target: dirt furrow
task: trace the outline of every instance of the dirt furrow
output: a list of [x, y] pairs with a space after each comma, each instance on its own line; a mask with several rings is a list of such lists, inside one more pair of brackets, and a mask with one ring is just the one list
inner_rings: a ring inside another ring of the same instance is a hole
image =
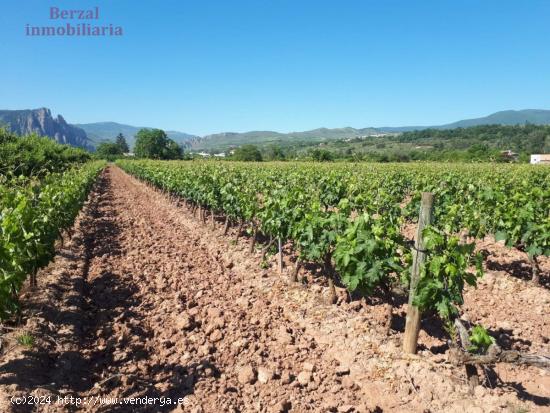
[[[147, 357], [131, 358], [121, 367], [109, 361], [104, 368], [113, 374], [125, 372], [125, 368], [137, 366], [140, 378], [149, 382], [149, 388], [131, 380], [123, 396], [151, 394], [151, 384], [161, 394], [174, 398], [190, 395], [186, 400], [198, 409], [202, 406], [208, 411], [284, 411], [292, 408], [298, 411], [318, 410], [328, 398], [328, 403], [345, 404], [355, 401], [352, 386], [348, 389], [339, 388], [336, 402], [329, 390], [340, 381], [336, 375], [336, 364], [321, 363], [322, 355], [315, 341], [283, 316], [282, 303], [271, 302], [222, 261], [207, 249], [200, 239], [174, 218], [174, 208], [153, 191], [116, 169], [111, 169], [111, 189], [117, 198], [114, 203], [118, 224], [123, 230], [118, 238], [122, 254], [118, 257], [112, 253], [98, 258], [99, 262], [91, 265], [90, 280], [98, 275], [116, 271], [120, 286], [136, 286], [131, 305], [122, 305], [109, 287], [106, 291], [115, 305], [120, 305], [122, 318], [115, 318], [111, 328], [99, 329], [99, 342], [113, 334], [118, 336], [128, 322], [140, 320], [146, 331], [140, 334], [127, 334], [129, 345], [143, 344]], [[122, 396], [120, 384], [113, 391]], [[120, 347], [115, 347], [114, 359], [120, 353]], [[101, 302], [98, 308], [106, 308]], [[94, 292], [93, 297], [102, 297]]]

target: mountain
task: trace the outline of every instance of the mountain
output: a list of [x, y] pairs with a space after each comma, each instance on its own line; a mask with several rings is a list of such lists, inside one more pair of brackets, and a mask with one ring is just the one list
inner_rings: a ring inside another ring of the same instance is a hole
[[527, 109], [523, 110], [509, 110], [496, 112], [484, 117], [462, 120], [447, 124], [432, 126], [416, 126], [394, 127], [382, 127], [377, 129], [388, 132], [402, 132], [415, 130], [432, 129], [451, 129], [460, 127], [464, 128], [473, 126], [497, 124], [504, 125], [515, 125], [529, 123], [539, 125], [545, 125], [550, 124], [550, 110], [532, 109]]
[[5, 125], [13, 132], [19, 135], [25, 135], [35, 133], [41, 136], [46, 136], [62, 144], [66, 144], [90, 150], [93, 150], [93, 143], [88, 138], [84, 130], [75, 126], [68, 124], [60, 114], [55, 118], [53, 118], [50, 110], [46, 108], [40, 108], [31, 110], [0, 110], [0, 125]]
[[[139, 127], [113, 122], [99, 122], [95, 123], [79, 124], [74, 125], [84, 130], [91, 139], [98, 143], [102, 141], [114, 141], [115, 137], [120, 133], [124, 135], [130, 147], [133, 147], [135, 140], [135, 136], [139, 130], [144, 128], [153, 129], [150, 127]], [[196, 136], [177, 131], [166, 131], [168, 137], [181, 144], [185, 144], [187, 142], [197, 138]]]
[[466, 127], [490, 124], [513, 125], [529, 123], [533, 124], [542, 125], [550, 124], [550, 110], [527, 109], [518, 111], [510, 110], [497, 112], [485, 117], [463, 120], [440, 126], [441, 129], [450, 129], [460, 127]]
[[263, 145], [273, 143], [282, 144], [311, 143], [364, 136], [370, 136], [382, 133], [374, 128], [369, 128], [357, 129], [349, 127], [343, 128], [320, 128], [308, 131], [298, 132], [283, 133], [271, 131], [253, 131], [241, 133], [229, 132], [208, 135], [201, 138], [195, 139], [191, 142], [192, 149], [226, 149], [230, 147], [245, 144], [254, 144]]
[[550, 110], [527, 109], [518, 111], [510, 110], [497, 112], [484, 117], [462, 120], [447, 124], [431, 126], [372, 127], [357, 129], [351, 127], [337, 128], [320, 128], [302, 132], [281, 133], [272, 131], [255, 131], [240, 133], [227, 132], [209, 135], [191, 140], [191, 147], [197, 150], [224, 149], [245, 144], [265, 145], [271, 143], [284, 144], [295, 144], [312, 143], [367, 136], [377, 136], [387, 134], [396, 134], [408, 131], [430, 129], [445, 129], [464, 128], [473, 126], [497, 124], [504, 125], [514, 125], [530, 123], [540, 125], [550, 124]]
[[[432, 126], [370, 127], [357, 129], [352, 127], [336, 128], [321, 128], [299, 132], [282, 133], [273, 131], [253, 131], [241, 133], [231, 132], [218, 133], [200, 137], [177, 131], [166, 131], [169, 137], [179, 143], [196, 150], [222, 150], [245, 144], [267, 145], [273, 143], [284, 145], [306, 145], [336, 140], [370, 136], [381, 136], [385, 134], [396, 134], [412, 130], [437, 129], [450, 129], [492, 124], [513, 125], [529, 123], [539, 125], [550, 124], [550, 110], [527, 109], [518, 111], [510, 110], [497, 112], [485, 117], [462, 120], [447, 124]], [[134, 146], [135, 134], [143, 128], [114, 122], [103, 122], [69, 125], [60, 114], [54, 119], [49, 109], [41, 108], [33, 110], [0, 110], [0, 124], [6, 124], [14, 132], [20, 134], [37, 133], [42, 136], [48, 136], [60, 143], [64, 143], [92, 150], [100, 141], [113, 141], [120, 132], [125, 136], [130, 147]]]

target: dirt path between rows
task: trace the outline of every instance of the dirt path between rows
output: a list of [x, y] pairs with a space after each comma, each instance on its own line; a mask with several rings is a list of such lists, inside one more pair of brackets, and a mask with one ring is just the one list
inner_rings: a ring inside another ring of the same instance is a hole
[[[24, 293], [24, 329], [36, 338], [31, 349], [18, 344], [14, 333], [4, 335], [0, 372], [0, 411], [201, 412], [321, 412], [416, 411], [450, 412], [549, 411], [550, 374], [537, 368], [500, 367], [487, 373], [489, 383], [497, 374], [501, 384], [495, 388], [478, 386], [474, 395], [469, 395], [463, 371], [451, 366], [435, 347], [444, 345], [444, 338], [431, 335], [429, 327], [422, 331], [419, 357], [402, 358], [399, 349], [403, 319], [401, 309], [395, 309], [393, 331], [388, 338], [383, 323], [387, 309], [382, 305], [369, 306], [357, 302], [338, 306], [322, 305], [325, 290], [319, 283], [311, 286], [290, 285], [273, 271], [260, 269], [258, 255], [249, 256], [245, 242], [235, 244], [232, 237], [222, 237], [221, 225], [215, 230], [201, 224], [183, 207], [115, 167], [109, 167], [101, 176], [79, 218], [73, 234], [59, 250], [56, 261], [39, 275], [40, 291]], [[52, 398], [50, 402], [38, 406], [10, 404], [10, 397], [31, 395]], [[539, 329], [548, 327], [548, 321], [540, 322], [532, 326], [536, 350], [549, 350]], [[154, 404], [142, 405], [110, 404], [116, 398], [157, 398]], [[541, 311], [548, 313], [550, 300], [548, 290], [536, 289]], [[64, 396], [87, 397], [85, 405], [52, 403]], [[184, 405], [166, 404], [168, 398], [175, 403], [179, 397]]]

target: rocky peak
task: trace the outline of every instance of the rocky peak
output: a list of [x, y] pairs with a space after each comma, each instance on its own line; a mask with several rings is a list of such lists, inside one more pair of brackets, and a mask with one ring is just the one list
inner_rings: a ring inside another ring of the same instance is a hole
[[41, 136], [46, 136], [54, 140], [59, 143], [75, 146], [87, 149], [92, 149], [93, 147], [84, 130], [69, 124], [65, 120], [60, 114], [54, 119], [49, 108], [42, 108], [30, 110], [0, 110], [0, 125], [5, 125], [13, 132], [20, 135], [25, 135], [35, 133]]

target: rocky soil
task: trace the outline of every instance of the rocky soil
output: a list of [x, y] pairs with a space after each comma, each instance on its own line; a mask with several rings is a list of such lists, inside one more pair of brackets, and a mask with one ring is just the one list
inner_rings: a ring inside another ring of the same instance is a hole
[[[435, 318], [427, 317], [422, 326], [419, 355], [404, 357], [400, 351], [406, 305], [398, 301], [388, 325], [388, 306], [381, 301], [349, 301], [345, 290], [339, 289], [339, 305], [324, 305], [328, 290], [313, 268], [302, 269], [299, 284], [287, 282], [292, 259], [287, 256], [285, 274], [278, 275], [274, 256], [269, 257], [268, 268], [261, 269], [259, 249], [250, 255], [245, 234], [236, 241], [235, 227], [224, 237], [222, 222], [202, 224], [181, 202], [175, 201], [111, 166], [101, 176], [73, 231], [59, 248], [55, 262], [40, 273], [38, 291], [24, 291], [22, 319], [17, 325], [3, 327], [0, 363], [0, 412], [30, 411], [273, 412], [537, 412], [550, 411], [550, 373], [539, 368], [504, 365], [479, 370], [484, 382], [470, 395], [464, 371], [447, 361], [446, 336]], [[550, 354], [550, 290], [531, 285], [514, 271], [519, 258], [506, 256], [506, 251], [493, 243], [488, 271], [477, 290], [467, 290], [463, 318], [486, 325], [502, 347], [543, 354]], [[11, 396], [60, 396], [88, 397], [86, 405], [63, 404], [11, 405]], [[94, 397], [145, 397], [184, 399], [183, 405], [149, 405], [99, 404]], [[20, 337], [24, 333], [34, 337], [32, 345], [22, 345]], [[548, 275], [550, 267], [545, 261], [540, 268]]]

